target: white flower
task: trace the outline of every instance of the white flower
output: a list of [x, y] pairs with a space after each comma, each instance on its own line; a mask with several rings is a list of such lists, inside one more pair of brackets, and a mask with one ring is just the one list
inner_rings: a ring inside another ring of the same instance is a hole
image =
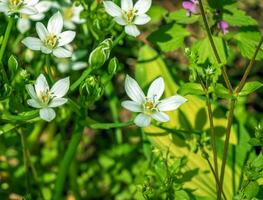
[[35, 5], [36, 10], [37, 8], [38, 13], [34, 15], [21, 14], [20, 17], [19, 19], [18, 17], [17, 26], [18, 30], [22, 33], [24, 33], [28, 31], [30, 29], [31, 25], [30, 21], [39, 21], [45, 18], [45, 12], [49, 11], [53, 4], [51, 1], [41, 1]]
[[121, 25], [125, 26], [125, 32], [129, 35], [136, 37], [140, 34], [140, 32], [137, 27], [136, 25], [143, 25], [149, 22], [150, 21], [150, 17], [149, 16], [145, 14], [150, 8], [152, 1], [150, 0], [138, 0], [134, 6], [132, 0], [121, 0], [121, 8], [114, 3], [110, 1], [103, 1], [106, 12], [113, 17], [116, 22]]
[[6, 15], [19, 14], [23, 14], [32, 15], [37, 14], [38, 11], [37, 10], [35, 7], [35, 5], [40, 1], [38, 0], [0, 0], [0, 12], [2, 12], [6, 14]]
[[84, 9], [82, 5], [78, 5], [77, 7], [74, 3], [74, 5], [70, 7], [65, 7], [62, 9], [63, 11], [64, 26], [69, 29], [73, 29], [72, 30], [76, 29], [76, 25], [74, 24], [80, 24], [85, 23], [85, 19], [81, 19], [80, 16], [81, 13]]
[[34, 86], [30, 84], [26, 85], [26, 88], [31, 98], [31, 99], [27, 100], [28, 105], [32, 107], [40, 109], [39, 111], [40, 117], [41, 118], [46, 121], [50, 122], [51, 121], [55, 118], [56, 114], [53, 108], [56, 107], [60, 106], [66, 103], [67, 99], [62, 97], [67, 93], [70, 84], [69, 79], [69, 77], [60, 80], [55, 83], [51, 89], [50, 89], [45, 77], [43, 74], [40, 74], [37, 79]]
[[152, 118], [160, 122], [168, 122], [171, 118], [163, 111], [169, 111], [177, 109], [180, 105], [187, 101], [184, 97], [177, 95], [173, 96], [160, 100], [160, 98], [163, 94], [165, 86], [164, 81], [162, 77], [160, 77], [153, 81], [148, 90], [147, 96], [145, 96], [142, 90], [139, 86], [137, 82], [129, 76], [127, 74], [125, 81], [125, 89], [127, 94], [132, 101], [128, 100], [129, 101], [123, 101], [122, 104], [123, 107], [131, 111], [141, 113], [136, 116], [134, 123], [140, 127], [144, 127], [148, 126], [151, 122]]
[[72, 31], [68, 31], [62, 32], [63, 26], [63, 20], [62, 15], [58, 12], [50, 18], [48, 22], [47, 29], [42, 23], [38, 22], [36, 25], [36, 30], [39, 37], [40, 38], [29, 37], [25, 38], [22, 42], [24, 45], [33, 50], [40, 51], [43, 53], [47, 54], [51, 54], [51, 53], [55, 56], [59, 58], [64, 58], [71, 57], [73, 52], [63, 47], [70, 43], [71, 43], [75, 37], [76, 33]]

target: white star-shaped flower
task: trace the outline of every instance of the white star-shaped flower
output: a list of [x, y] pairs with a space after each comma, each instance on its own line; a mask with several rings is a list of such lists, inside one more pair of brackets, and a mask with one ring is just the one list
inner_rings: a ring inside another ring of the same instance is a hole
[[151, 18], [146, 14], [145, 13], [150, 9], [152, 1], [150, 0], [138, 0], [134, 6], [132, 0], [121, 0], [121, 8], [111, 1], [103, 1], [106, 12], [113, 17], [115, 21], [119, 24], [123, 26], [125, 26], [125, 32], [129, 35], [136, 37], [140, 34], [140, 32], [136, 25], [143, 25], [149, 22]]
[[6, 14], [7, 15], [18, 14], [22, 14], [33, 15], [38, 13], [37, 8], [36, 10], [35, 5], [40, 1], [38, 0], [0, 0], [0, 12], [2, 12]]
[[39, 111], [40, 117], [41, 118], [46, 121], [50, 122], [51, 121], [55, 118], [56, 114], [53, 108], [58, 107], [66, 103], [68, 99], [64, 98], [63, 98], [66, 94], [69, 89], [70, 84], [69, 79], [69, 77], [60, 80], [55, 83], [51, 89], [50, 89], [46, 79], [44, 75], [40, 74], [37, 79], [34, 86], [30, 84], [26, 85], [26, 88], [31, 98], [31, 99], [27, 100], [28, 105], [32, 107], [40, 109]]
[[173, 96], [160, 100], [160, 99], [163, 94], [165, 87], [164, 81], [162, 77], [160, 77], [153, 81], [148, 90], [147, 96], [145, 96], [142, 90], [134, 79], [127, 75], [125, 81], [125, 89], [127, 94], [131, 100], [125, 101], [122, 102], [122, 106], [130, 111], [139, 113], [134, 120], [135, 124], [140, 127], [147, 127], [151, 122], [152, 118], [160, 122], [168, 122], [171, 118], [163, 111], [169, 111], [177, 109], [182, 104], [188, 100], [183, 97], [178, 95]]
[[82, 19], [80, 16], [81, 13], [84, 9], [82, 5], [77, 5], [77, 7], [74, 3], [71, 7], [65, 7], [61, 10], [63, 10], [64, 26], [69, 29], [73, 30], [76, 29], [76, 24], [81, 24], [85, 23], [85, 19]]
[[68, 31], [62, 32], [63, 26], [63, 20], [62, 16], [60, 12], [58, 12], [50, 18], [48, 22], [47, 29], [42, 23], [38, 22], [36, 25], [36, 30], [39, 37], [39, 38], [32, 37], [28, 37], [23, 40], [22, 43], [30, 49], [34, 50], [39, 51], [46, 54], [51, 54], [51, 53], [55, 56], [59, 58], [64, 58], [71, 57], [73, 52], [63, 47], [65, 46], [72, 42], [75, 37], [76, 33], [73, 31]]

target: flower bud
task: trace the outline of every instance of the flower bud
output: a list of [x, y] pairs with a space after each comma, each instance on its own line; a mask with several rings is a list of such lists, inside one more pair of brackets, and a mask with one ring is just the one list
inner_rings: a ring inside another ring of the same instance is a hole
[[89, 65], [93, 67], [94, 68], [100, 68], [108, 59], [110, 55], [112, 43], [112, 41], [111, 39], [107, 39], [105, 40], [99, 44], [99, 46], [94, 49], [91, 53], [89, 57]]
[[108, 73], [111, 75], [113, 75], [117, 72], [119, 64], [118, 59], [115, 57], [111, 59], [108, 66]]

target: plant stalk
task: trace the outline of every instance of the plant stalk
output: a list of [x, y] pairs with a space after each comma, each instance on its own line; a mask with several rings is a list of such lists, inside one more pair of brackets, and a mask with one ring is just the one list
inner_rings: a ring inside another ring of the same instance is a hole
[[113, 42], [112, 47], [113, 48], [118, 45], [120, 41], [124, 38], [126, 34], [124, 30]]
[[[197, 0], [199, 1], [200, 9], [203, 20], [208, 37], [212, 48], [215, 56], [217, 60], [218, 64], [222, 64], [222, 62], [220, 58], [219, 54], [215, 45], [211, 31], [209, 26], [208, 23], [205, 13], [203, 5], [202, 0]], [[233, 93], [233, 89], [231, 85], [230, 81], [227, 74], [225, 66], [222, 66], [221, 71], [222, 69], [222, 74], [227, 87], [231, 95]]]
[[91, 72], [92, 72], [93, 68], [90, 66], [88, 66], [88, 67], [82, 74], [80, 78], [73, 83], [70, 87], [70, 91], [72, 92], [80, 85], [82, 81], [84, 81]]

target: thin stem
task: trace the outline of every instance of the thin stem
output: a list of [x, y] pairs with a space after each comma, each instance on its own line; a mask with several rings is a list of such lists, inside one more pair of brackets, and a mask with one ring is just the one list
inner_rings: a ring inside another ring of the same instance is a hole
[[26, 189], [29, 194], [30, 192], [30, 177], [29, 170], [30, 166], [28, 160], [27, 154], [27, 150], [26, 139], [24, 134], [23, 131], [20, 131], [21, 141], [22, 149], [23, 153], [23, 157], [25, 169], [25, 175]]
[[2, 63], [3, 63], [2, 61], [5, 51], [9, 38], [11, 31], [13, 26], [14, 20], [11, 16], [8, 21], [8, 23], [5, 33], [2, 43], [0, 51], [0, 62], [1, 72], [3, 75], [4, 80], [8, 83], [7, 73], [6, 72], [4, 67]]
[[45, 64], [47, 68], [47, 73], [49, 80], [52, 84], [55, 82], [54, 78], [52, 74], [52, 70], [50, 64], [50, 57], [48, 53], [45, 57]]
[[74, 131], [66, 152], [61, 162], [60, 162], [58, 174], [55, 185], [54, 192], [54, 196], [51, 198], [54, 200], [59, 200], [61, 199], [61, 195], [63, 190], [66, 177], [69, 171], [69, 167], [76, 153], [77, 149], [78, 146], [81, 139], [82, 134], [83, 130], [79, 127], [76, 127]]
[[[222, 62], [220, 58], [219, 54], [215, 45], [211, 31], [209, 26], [208, 23], [205, 13], [204, 8], [202, 2], [202, 0], [199, 0], [200, 9], [203, 20], [206, 30], [210, 43], [214, 53], [217, 60], [218, 64], [222, 64]], [[225, 66], [222, 66], [222, 74], [227, 87], [231, 95], [233, 93], [233, 89], [229, 80], [228, 76], [226, 72]]]
[[83, 82], [92, 71], [93, 70], [92, 66], [89, 66], [83, 73], [80, 78], [73, 83], [70, 88], [70, 91], [73, 92], [81, 83], [82, 82]]
[[[219, 178], [218, 177], [218, 166], [217, 155], [216, 138], [214, 124], [213, 118], [213, 114], [212, 110], [211, 105], [209, 94], [206, 95], [207, 101], [207, 107], [209, 119], [210, 124], [211, 136], [211, 144], [213, 152], [214, 168], [215, 174], [214, 172], [215, 178], [216, 183]], [[218, 187], [217, 188], [218, 190]]]
[[38, 117], [39, 116], [39, 112], [36, 110], [33, 111], [25, 112], [17, 115], [13, 115], [6, 113], [3, 114], [0, 118], [2, 120], [19, 121], [23, 121], [22, 122], [34, 119]]
[[232, 123], [233, 123], [234, 111], [236, 100], [234, 99], [232, 99], [230, 105], [229, 113], [228, 118], [226, 133], [226, 136], [224, 145], [224, 149], [222, 161], [220, 177], [220, 182], [219, 186], [218, 195], [217, 199], [220, 200], [221, 198], [221, 194], [223, 189], [223, 185], [225, 169], [227, 157], [229, 144], [230, 135], [231, 131]]
[[96, 129], [104, 129], [106, 130], [114, 128], [121, 128], [130, 126], [134, 124], [134, 122], [132, 121], [127, 121], [129, 122], [117, 123], [95, 123], [90, 125], [91, 128]]
[[112, 47], [113, 48], [118, 45], [120, 41], [124, 38], [126, 34], [124, 30], [113, 42]]
[[252, 58], [240, 82], [237, 87], [236, 92], [236, 94], [240, 94], [239, 93], [243, 88], [246, 82], [247, 78], [251, 71], [253, 67], [256, 60], [256, 57], [260, 49], [263, 42], [263, 36], [262, 36], [260, 41]]

